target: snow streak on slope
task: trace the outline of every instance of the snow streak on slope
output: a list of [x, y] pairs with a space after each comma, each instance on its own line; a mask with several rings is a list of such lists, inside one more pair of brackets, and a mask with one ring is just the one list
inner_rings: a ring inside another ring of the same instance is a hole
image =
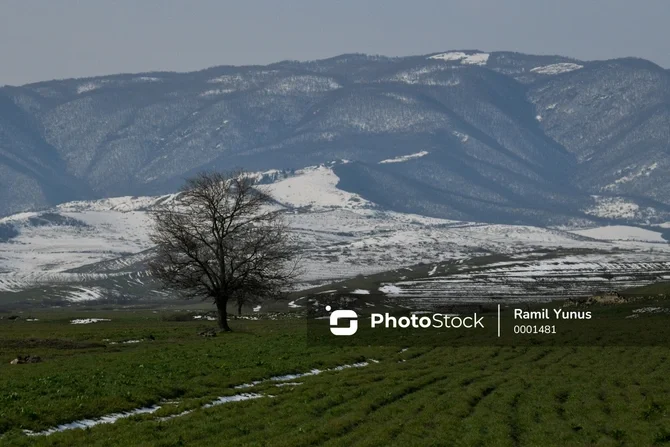
[[80, 94], [86, 93], [97, 89], [101, 87], [101, 84], [98, 84], [91, 82], [83, 84], [77, 87], [77, 93]]
[[535, 73], [549, 75], [553, 75], [565, 73], [583, 68], [583, 66], [578, 64], [572, 63], [558, 63], [544, 66], [536, 67], [530, 70], [530, 71]]
[[658, 166], [657, 161], [647, 166], [630, 166], [625, 169], [619, 170], [618, 169], [617, 174], [622, 174], [626, 172], [627, 174], [617, 179], [614, 183], [607, 185], [602, 188], [604, 190], [612, 190], [616, 189], [618, 185], [628, 183], [633, 181], [641, 177], [649, 177], [652, 173]]
[[99, 288], [92, 288], [76, 287], [74, 292], [71, 292], [70, 296], [68, 297], [68, 301], [74, 302], [95, 301], [101, 299], [103, 296], [103, 291]]
[[422, 157], [430, 153], [426, 151], [423, 151], [416, 153], [402, 156], [390, 159], [383, 160], [379, 162], [379, 164], [396, 163], [398, 163], [403, 162]]
[[450, 61], [461, 61], [461, 64], [472, 65], [484, 65], [488, 62], [489, 54], [487, 53], [481, 53], [467, 54], [463, 52], [449, 52], [431, 56], [427, 59]]

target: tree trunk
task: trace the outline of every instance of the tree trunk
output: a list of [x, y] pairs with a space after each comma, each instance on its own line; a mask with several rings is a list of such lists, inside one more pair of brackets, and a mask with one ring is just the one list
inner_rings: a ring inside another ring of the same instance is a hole
[[227, 300], [219, 298], [216, 302], [218, 313], [218, 324], [221, 331], [230, 332], [231, 330], [228, 325], [227, 318]]
[[242, 311], [243, 303], [239, 302], [241, 303], [238, 303], [238, 316], [241, 316], [242, 315]]

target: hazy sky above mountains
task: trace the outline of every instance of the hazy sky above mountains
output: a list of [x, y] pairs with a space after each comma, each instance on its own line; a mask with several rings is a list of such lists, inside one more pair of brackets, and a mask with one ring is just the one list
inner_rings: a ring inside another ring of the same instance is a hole
[[558, 54], [583, 59], [602, 59], [631, 56], [649, 59], [666, 68], [670, 67], [669, 30], [670, 0], [457, 0], [238, 0], [116, 0], [1, 0], [0, 5], [0, 84], [16, 85], [50, 79], [160, 70], [189, 71], [216, 65], [264, 64], [289, 59], [304, 60], [326, 58], [343, 53], [360, 52], [393, 56], [421, 54], [454, 49], [507, 50], [538, 54]]

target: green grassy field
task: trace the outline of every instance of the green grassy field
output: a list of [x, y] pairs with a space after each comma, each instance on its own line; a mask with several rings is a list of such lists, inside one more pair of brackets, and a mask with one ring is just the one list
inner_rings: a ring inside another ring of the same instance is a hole
[[658, 282], [650, 285], [632, 288], [622, 292], [623, 295], [628, 296], [665, 296], [670, 295], [670, 282]]
[[[308, 343], [304, 321], [297, 319], [232, 321], [233, 333], [205, 339], [197, 333], [215, 323], [198, 321], [168, 321], [152, 311], [78, 312], [55, 311], [33, 315], [38, 322], [0, 320], [0, 445], [260, 445], [277, 446], [344, 445], [577, 446], [660, 445], [670, 442], [670, 365], [668, 348], [425, 347], [351, 347], [317, 346]], [[41, 430], [80, 419], [93, 418], [155, 404], [162, 406], [155, 414], [130, 417], [111, 424], [28, 438], [22, 430]], [[233, 386], [278, 375], [326, 369], [357, 362], [368, 362], [368, 366], [332, 371], [293, 380], [301, 385], [277, 387], [275, 381], [240, 390]], [[263, 394], [262, 398], [202, 409], [202, 405], [219, 397], [246, 393]], [[42, 363], [9, 365], [19, 353], [41, 356]], [[113, 321], [80, 326], [69, 324], [71, 318], [108, 318]], [[194, 412], [162, 422], [159, 418], [188, 410]], [[143, 340], [132, 344], [119, 343], [128, 340]]]

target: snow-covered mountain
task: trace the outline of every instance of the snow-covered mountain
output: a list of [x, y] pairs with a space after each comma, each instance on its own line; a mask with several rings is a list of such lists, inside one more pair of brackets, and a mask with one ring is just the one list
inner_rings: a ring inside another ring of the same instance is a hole
[[[519, 282], [533, 281], [531, 270], [538, 276], [582, 275], [588, 287], [612, 286], [612, 278], [603, 279], [602, 274], [620, 275], [619, 285], [639, 280], [643, 272], [647, 281], [670, 275], [670, 245], [662, 236], [670, 225], [645, 228], [624, 226], [545, 228], [523, 225], [490, 224], [437, 218], [389, 210], [356, 194], [339, 189], [338, 169], [350, 163], [340, 162], [308, 167], [294, 171], [272, 171], [253, 174], [264, 188], [268, 188], [284, 212], [289, 227], [304, 249], [304, 272], [300, 282], [304, 288], [362, 275], [371, 275], [396, 269], [398, 278], [403, 279], [403, 269], [421, 264], [435, 266], [426, 276], [436, 275], [426, 290], [433, 290], [436, 283], [454, 263], [463, 263], [463, 268], [482, 269], [479, 257], [504, 256], [514, 260], [502, 270], [492, 270], [502, 282], [525, 275]], [[152, 246], [148, 237], [151, 209], [175, 198], [174, 194], [160, 196], [126, 197], [68, 202], [44, 211], [21, 213], [0, 219], [0, 225], [10, 230], [0, 244], [0, 305], [17, 302], [62, 304], [100, 301], [113, 303], [166, 298], [167, 294], [153, 281], [147, 269], [147, 261], [152, 257]], [[399, 281], [394, 290], [411, 295], [426, 285]], [[466, 269], [444, 280], [443, 286], [455, 290], [453, 282], [472, 274]], [[501, 291], [514, 289], [488, 279], [483, 282]], [[551, 290], [565, 286], [556, 282]], [[489, 268], [501, 267], [494, 262]]]
[[464, 50], [397, 58], [355, 54], [308, 62], [282, 62], [266, 66], [216, 67], [192, 73], [144, 73], [52, 81], [0, 89], [0, 215], [45, 208], [75, 200], [173, 193], [186, 176], [203, 169], [294, 170], [342, 159], [351, 161], [334, 166], [340, 190], [389, 210], [449, 219], [502, 223], [553, 225], [583, 222], [652, 224], [670, 221], [670, 72], [639, 58], [591, 62], [556, 56], [535, 56], [516, 53]]

